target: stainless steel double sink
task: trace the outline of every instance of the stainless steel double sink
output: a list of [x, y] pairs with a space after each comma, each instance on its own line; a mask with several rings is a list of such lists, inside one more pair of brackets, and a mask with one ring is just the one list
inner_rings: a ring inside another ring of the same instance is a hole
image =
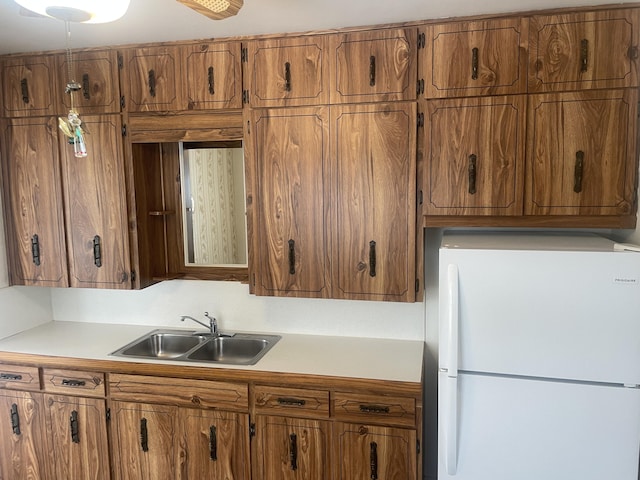
[[223, 364], [246, 365], [254, 365], [270, 350], [281, 337], [277, 335], [270, 335], [241, 333], [229, 334], [223, 333], [215, 335], [199, 331], [187, 330], [168, 330], [156, 329], [113, 352], [114, 356], [166, 360], [173, 360], [191, 362], [209, 362]]

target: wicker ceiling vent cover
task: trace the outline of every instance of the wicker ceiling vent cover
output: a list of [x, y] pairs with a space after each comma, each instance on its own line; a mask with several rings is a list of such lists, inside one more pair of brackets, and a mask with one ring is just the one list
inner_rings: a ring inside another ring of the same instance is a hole
[[243, 0], [177, 0], [181, 3], [201, 14], [215, 20], [224, 19], [236, 15], [243, 5]]

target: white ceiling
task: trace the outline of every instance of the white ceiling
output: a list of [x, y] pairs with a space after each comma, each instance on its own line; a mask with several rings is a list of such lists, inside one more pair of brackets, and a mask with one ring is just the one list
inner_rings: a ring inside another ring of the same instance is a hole
[[[72, 24], [71, 29], [71, 47], [75, 48], [177, 40], [212, 38], [270, 33], [299, 32], [332, 28], [482, 14], [613, 3], [633, 3], [629, 1], [603, 0], [365, 0], [244, 0], [244, 6], [237, 16], [220, 21], [214, 21], [189, 9], [175, 0], [133, 0], [124, 18], [112, 23], [97, 25]], [[20, 8], [11, 0], [0, 0], [0, 54], [61, 49], [65, 47], [65, 27], [62, 21], [20, 15]]]

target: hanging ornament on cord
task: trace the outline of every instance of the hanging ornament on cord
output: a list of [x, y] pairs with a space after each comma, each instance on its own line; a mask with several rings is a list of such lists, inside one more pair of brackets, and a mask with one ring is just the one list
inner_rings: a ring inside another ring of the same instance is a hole
[[69, 44], [70, 36], [70, 29], [69, 22], [65, 21], [67, 35], [66, 42], [66, 51], [68, 71], [68, 76], [69, 80], [66, 87], [65, 92], [70, 95], [70, 101], [71, 107], [66, 118], [58, 117], [59, 128], [68, 138], [68, 142], [74, 146], [74, 156], [80, 158], [88, 156], [84, 136], [86, 133], [82, 126], [82, 122], [77, 111], [75, 110], [74, 99], [75, 92], [79, 91], [81, 87], [79, 83], [73, 79], [72, 70], [72, 61], [71, 52]]

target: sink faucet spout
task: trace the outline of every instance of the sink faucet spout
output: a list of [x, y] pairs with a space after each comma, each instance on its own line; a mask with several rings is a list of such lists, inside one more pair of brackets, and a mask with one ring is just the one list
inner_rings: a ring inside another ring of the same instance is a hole
[[217, 322], [215, 318], [210, 316], [208, 312], [205, 312], [205, 317], [209, 318], [209, 325], [208, 325], [197, 319], [191, 316], [187, 315], [183, 315], [179, 318], [183, 322], [188, 319], [201, 325], [209, 330], [212, 336], [218, 336]]

